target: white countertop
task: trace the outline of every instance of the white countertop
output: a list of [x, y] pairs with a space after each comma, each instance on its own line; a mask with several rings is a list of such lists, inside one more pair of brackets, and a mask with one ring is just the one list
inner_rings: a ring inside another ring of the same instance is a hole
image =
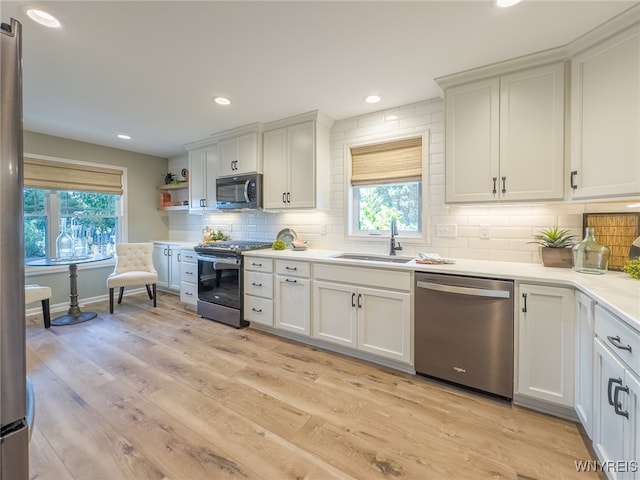
[[413, 260], [403, 264], [331, 258], [344, 251], [318, 250], [311, 249], [303, 251], [262, 249], [246, 252], [245, 255], [338, 264], [355, 266], [452, 274], [476, 276], [490, 278], [502, 278], [511, 279], [521, 282], [531, 282], [573, 287], [585, 293], [598, 302], [604, 304], [612, 311], [636, 329], [640, 331], [640, 281], [632, 278], [625, 273], [610, 271], [603, 275], [580, 274], [569, 268], [551, 268], [536, 264], [463, 259], [456, 259], [456, 264], [432, 265], [418, 264]]

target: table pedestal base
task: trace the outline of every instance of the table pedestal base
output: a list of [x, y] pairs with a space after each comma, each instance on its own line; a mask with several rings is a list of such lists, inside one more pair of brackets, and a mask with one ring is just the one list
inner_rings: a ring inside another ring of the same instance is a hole
[[72, 325], [88, 321], [97, 317], [97, 312], [81, 312], [76, 314], [67, 314], [56, 318], [51, 320], [51, 325], [58, 326]]

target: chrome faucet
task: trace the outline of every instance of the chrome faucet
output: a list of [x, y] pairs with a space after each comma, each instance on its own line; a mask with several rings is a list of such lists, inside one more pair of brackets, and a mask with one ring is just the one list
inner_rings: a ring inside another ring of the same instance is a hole
[[398, 231], [396, 219], [395, 218], [391, 220], [390, 231], [390, 255], [396, 255], [395, 251], [401, 251], [403, 248], [399, 242], [396, 243], [395, 236], [398, 236]]

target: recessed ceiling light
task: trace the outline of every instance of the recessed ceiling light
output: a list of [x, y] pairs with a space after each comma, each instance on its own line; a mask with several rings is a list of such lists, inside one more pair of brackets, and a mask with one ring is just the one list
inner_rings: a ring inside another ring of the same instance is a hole
[[220, 105], [229, 105], [231, 102], [228, 98], [224, 97], [214, 97], [214, 102]]
[[376, 94], [372, 94], [364, 97], [364, 101], [367, 103], [373, 104], [377, 103], [381, 101], [381, 96]]
[[44, 11], [36, 9], [29, 9], [26, 13], [32, 20], [44, 26], [52, 28], [60, 28], [62, 23], [50, 14]]
[[117, 134], [117, 138], [125, 140], [130, 140], [132, 137], [130, 135], [124, 134]]
[[503, 8], [510, 7], [519, 3], [520, 3], [521, 0], [496, 0], [496, 6]]

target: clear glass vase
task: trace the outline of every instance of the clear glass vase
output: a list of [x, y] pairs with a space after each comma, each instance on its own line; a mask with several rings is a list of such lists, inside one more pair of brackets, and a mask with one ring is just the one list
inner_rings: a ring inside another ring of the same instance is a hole
[[594, 227], [586, 227], [584, 239], [573, 247], [574, 270], [581, 273], [594, 274], [604, 274], [607, 270], [610, 253], [610, 249], [606, 246], [598, 242], [595, 236]]
[[56, 239], [56, 257], [62, 259], [70, 258], [74, 256], [74, 243], [72, 237], [67, 233], [66, 228], [66, 219], [62, 218], [60, 221], [60, 233]]

